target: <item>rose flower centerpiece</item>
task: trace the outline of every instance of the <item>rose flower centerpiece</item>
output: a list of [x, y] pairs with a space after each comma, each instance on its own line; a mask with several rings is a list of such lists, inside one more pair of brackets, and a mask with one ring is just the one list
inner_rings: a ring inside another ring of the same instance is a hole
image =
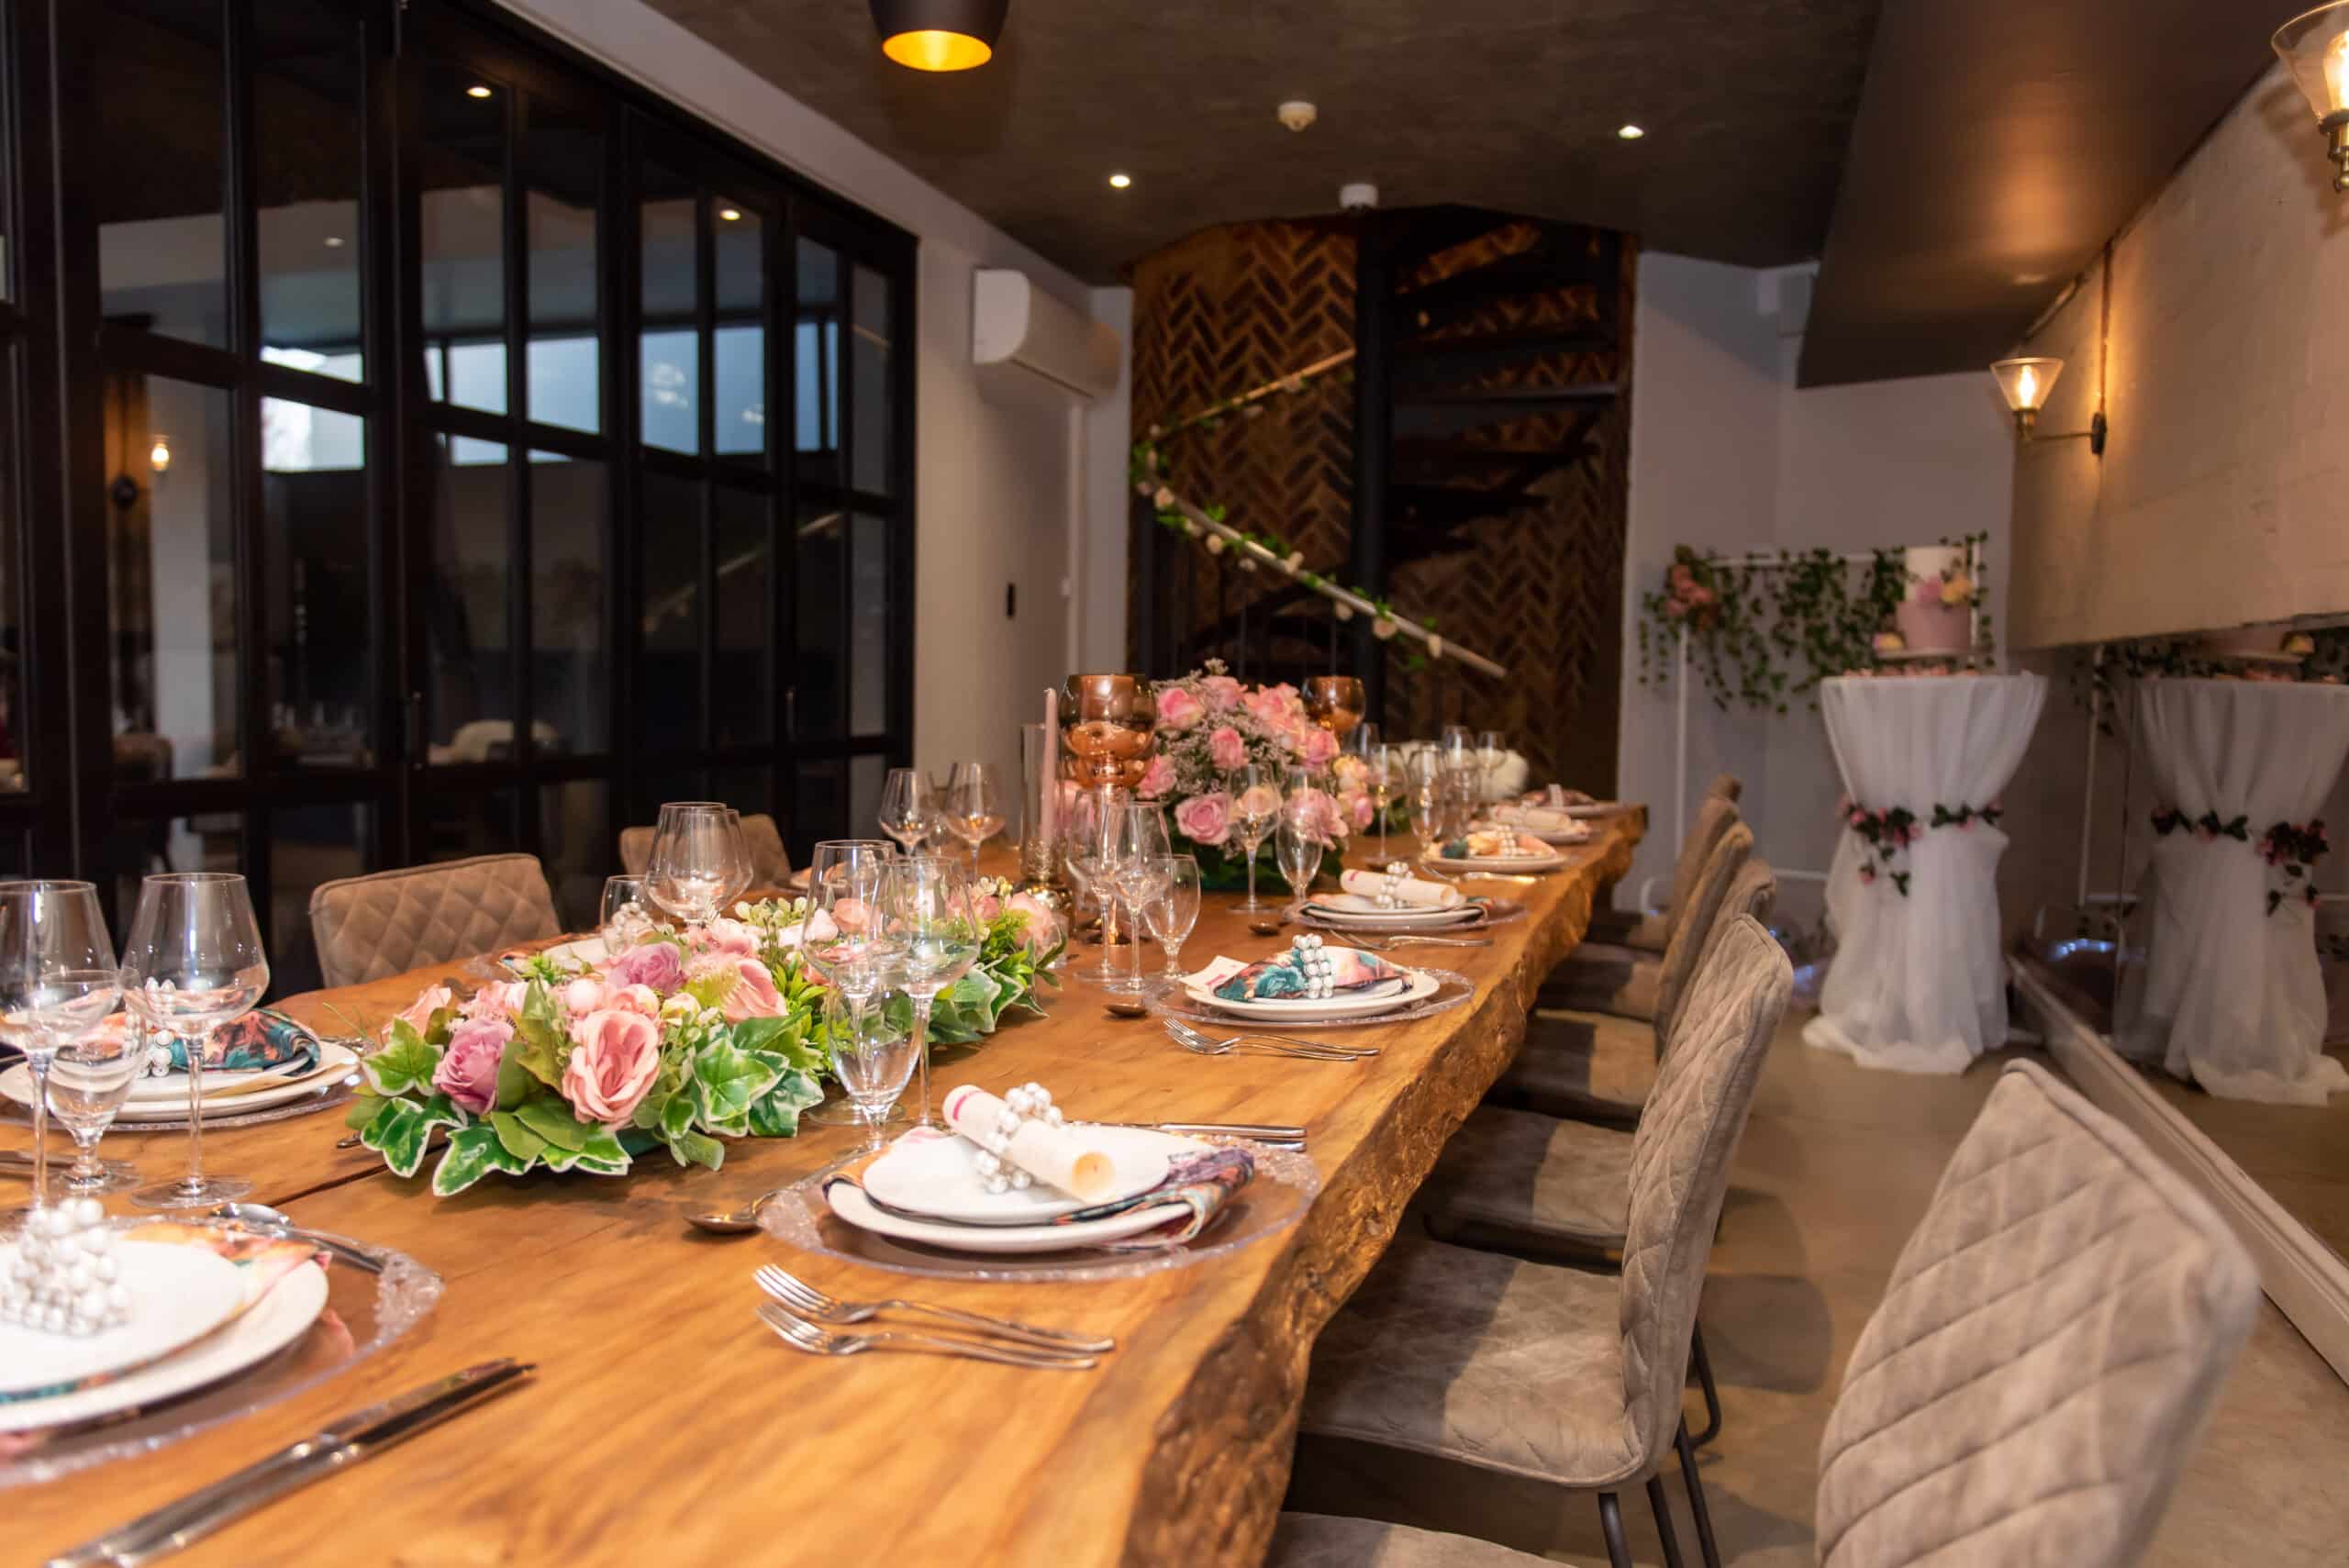
[[1295, 764], [1321, 770], [1325, 784], [1304, 795], [1325, 847], [1341, 850], [1352, 834], [1372, 826], [1375, 812], [1362, 760], [1341, 752], [1339, 738], [1312, 720], [1297, 688], [1288, 684], [1246, 688], [1216, 660], [1201, 670], [1157, 687], [1156, 753], [1136, 790], [1137, 797], [1168, 806], [1171, 828], [1199, 863], [1203, 886], [1237, 889], [1246, 881], [1246, 849], [1234, 829], [1230, 774], [1247, 764], [1256, 764], [1276, 782]]

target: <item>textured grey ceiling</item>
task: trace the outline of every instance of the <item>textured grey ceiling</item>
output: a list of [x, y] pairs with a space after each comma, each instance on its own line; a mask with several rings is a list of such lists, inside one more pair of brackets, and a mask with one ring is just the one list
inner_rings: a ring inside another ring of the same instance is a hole
[[[1650, 247], [1746, 264], [1777, 264], [1818, 256], [1833, 205], [1877, 6], [1875, 0], [1015, 0], [995, 61], [974, 72], [926, 76], [884, 60], [862, 0], [651, 0], [651, 4], [1049, 256], [1097, 283], [1153, 248], [1215, 222], [1331, 211], [1341, 182], [1371, 180], [1390, 207], [1455, 201], [1631, 230]], [[1301, 136], [1278, 126], [1274, 106], [1289, 96], [1316, 101], [1321, 119]], [[1117, 169], [1133, 175], [1132, 189], [1113, 192], [1105, 181]], [[1629, 120], [1650, 133], [1633, 143], [1614, 135]]]

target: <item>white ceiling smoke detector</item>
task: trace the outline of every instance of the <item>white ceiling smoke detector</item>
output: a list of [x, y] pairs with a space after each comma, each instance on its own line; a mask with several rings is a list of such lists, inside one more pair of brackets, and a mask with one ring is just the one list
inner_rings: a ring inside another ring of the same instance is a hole
[[1293, 132], [1302, 132], [1316, 122], [1319, 108], [1312, 103], [1302, 99], [1285, 101], [1276, 108], [1276, 116], [1280, 123]]
[[1368, 182], [1354, 182], [1341, 185], [1339, 199], [1341, 209], [1351, 211], [1376, 208], [1378, 202], [1378, 190], [1375, 184]]

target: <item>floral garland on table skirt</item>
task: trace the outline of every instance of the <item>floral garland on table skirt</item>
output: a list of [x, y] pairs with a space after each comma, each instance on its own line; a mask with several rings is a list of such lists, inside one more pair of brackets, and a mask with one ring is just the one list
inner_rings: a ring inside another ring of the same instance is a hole
[[[2304, 825], [2281, 820], [2267, 828], [2253, 847], [2271, 870], [2265, 902], [2265, 913], [2271, 917], [2289, 897], [2313, 906], [2320, 897], [2312, 880], [2315, 863], [2329, 852], [2329, 839], [2323, 820], [2313, 818]], [[2214, 809], [2192, 819], [2176, 806], [2156, 806], [2150, 815], [2151, 825], [2158, 838], [2187, 830], [2199, 841], [2213, 842], [2224, 838], [2253, 846], [2247, 814], [2221, 819]]]
[[[345, 1120], [398, 1176], [420, 1170], [437, 1129], [447, 1129], [447, 1147], [430, 1180], [438, 1197], [463, 1191], [494, 1170], [517, 1178], [539, 1168], [619, 1176], [641, 1155], [664, 1147], [677, 1165], [721, 1166], [729, 1139], [796, 1136], [800, 1112], [824, 1097], [819, 1080], [831, 1070], [821, 978], [807, 969], [799, 945], [811, 919], [805, 901], [737, 905], [734, 918], [655, 932], [596, 970], [571, 973], [542, 955], [523, 962], [520, 978], [488, 984], [461, 1003], [445, 984], [430, 987], [383, 1029], [379, 1044], [360, 1061], [367, 1084]], [[978, 962], [935, 1003], [928, 1037], [931, 1045], [967, 1043], [993, 1033], [1009, 1011], [1044, 1012], [1038, 991], [1062, 942], [1051, 911], [994, 882], [981, 891], [986, 929]], [[818, 938], [829, 934], [828, 917], [816, 915]]]
[[1172, 831], [1199, 863], [1204, 886], [1225, 891], [1245, 885], [1247, 856], [1231, 826], [1235, 804], [1225, 784], [1229, 773], [1252, 762], [1277, 779], [1293, 764], [1328, 770], [1330, 788], [1311, 790], [1306, 796], [1325, 848], [1341, 851], [1353, 834], [1375, 826], [1375, 813], [1363, 761], [1341, 752], [1339, 739], [1312, 721], [1293, 684], [1248, 687], [1228, 674], [1221, 661], [1209, 660], [1203, 669], [1157, 686], [1156, 752], [1136, 791], [1138, 798], [1168, 806]]
[[1921, 819], [1904, 806], [1871, 809], [1844, 797], [1839, 801], [1838, 813], [1844, 824], [1867, 848], [1856, 873], [1863, 884], [1873, 885], [1881, 878], [1889, 882], [1901, 897], [1909, 897], [1912, 872], [1900, 866], [1899, 858], [1928, 831], [1949, 828], [1965, 830], [1977, 821], [1994, 828], [2004, 813], [2001, 801], [1995, 799], [1984, 806], [1934, 803], [1928, 818]]

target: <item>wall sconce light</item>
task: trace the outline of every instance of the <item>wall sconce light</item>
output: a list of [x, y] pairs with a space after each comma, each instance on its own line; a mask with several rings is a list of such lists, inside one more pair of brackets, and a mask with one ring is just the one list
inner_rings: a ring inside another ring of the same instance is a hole
[[2337, 167], [2332, 184], [2336, 192], [2349, 192], [2349, 0], [2335, 0], [2288, 20], [2276, 31], [2270, 41], [2311, 107], [2327, 139], [2329, 156]]
[[2088, 430], [2041, 434], [2035, 428], [2037, 417], [2064, 367], [2064, 360], [2049, 357], [2021, 357], [1996, 361], [1989, 367], [2001, 393], [2013, 414], [2019, 439], [2030, 442], [2087, 439], [2092, 453], [2102, 455], [2109, 424], [2101, 408], [2093, 417]]
[[172, 454], [166, 436], [159, 432], [153, 437], [151, 446], [148, 456], [150, 468], [158, 475], [168, 471], [172, 459]]
[[867, 0], [885, 55], [894, 61], [912, 69], [933, 72], [951, 72], [971, 69], [988, 62], [1005, 20], [1010, 0]]

